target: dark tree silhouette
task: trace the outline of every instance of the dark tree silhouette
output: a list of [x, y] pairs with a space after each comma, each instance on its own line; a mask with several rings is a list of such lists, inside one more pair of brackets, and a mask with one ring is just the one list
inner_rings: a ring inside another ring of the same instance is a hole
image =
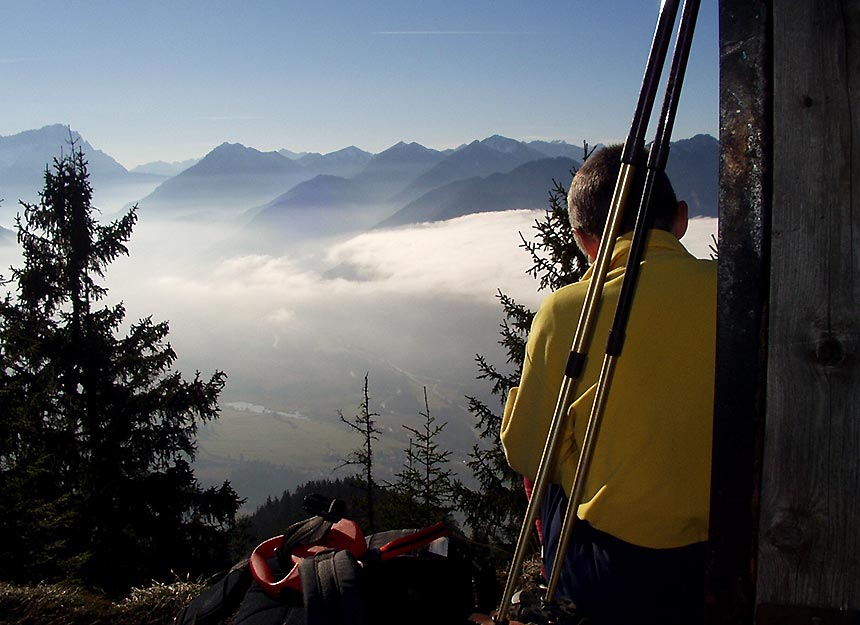
[[380, 430], [376, 424], [375, 417], [381, 416], [377, 413], [371, 412], [368, 385], [369, 374], [366, 374], [364, 379], [363, 398], [360, 408], [360, 412], [350, 420], [344, 417], [342, 411], [338, 411], [341, 421], [360, 434], [362, 438], [362, 445], [352, 451], [348, 457], [342, 461], [338, 468], [349, 466], [359, 466], [359, 473], [356, 477], [363, 481], [365, 493], [365, 512], [368, 523], [368, 529], [371, 533], [376, 531], [376, 519], [374, 506], [375, 492], [378, 488], [373, 476], [373, 442], [377, 440]]
[[402, 426], [412, 434], [406, 452], [406, 461], [402, 470], [396, 474], [397, 481], [391, 485], [395, 492], [401, 495], [408, 506], [405, 523], [410, 526], [426, 526], [450, 517], [454, 492], [454, 475], [448, 464], [452, 451], [441, 449], [437, 441], [446, 424], [438, 424], [429, 407], [426, 387], [424, 387], [424, 412], [419, 413], [425, 420], [420, 428]]
[[127, 335], [119, 335], [125, 320], [124, 305], [98, 306], [108, 291], [99, 282], [111, 261], [129, 253], [126, 246], [137, 218], [136, 207], [106, 226], [95, 221], [86, 159], [73, 143], [71, 152], [56, 159], [46, 173], [39, 204], [23, 204], [15, 223], [24, 261], [5, 282], [16, 289], [0, 302], [0, 479], [0, 575], [6, 579], [35, 580], [73, 576], [109, 591], [121, 592], [136, 583], [167, 576], [171, 571], [199, 574], [219, 566], [241, 500], [227, 482], [219, 488], [201, 489], [192, 470], [198, 423], [215, 419], [225, 375], [218, 371], [206, 381], [198, 374], [189, 382], [171, 368], [177, 357], [167, 341], [169, 326], [148, 317], [127, 325]]

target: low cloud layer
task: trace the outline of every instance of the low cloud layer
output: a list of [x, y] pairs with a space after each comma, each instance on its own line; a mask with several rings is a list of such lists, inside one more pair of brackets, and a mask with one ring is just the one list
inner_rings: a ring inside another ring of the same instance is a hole
[[[307, 379], [302, 371], [331, 370], [334, 379], [373, 360], [428, 376], [443, 375], [464, 378], [466, 384], [473, 384], [475, 353], [500, 354], [496, 344], [502, 312], [495, 297], [499, 289], [533, 309], [545, 295], [536, 291], [537, 282], [525, 273], [531, 259], [520, 247], [520, 231], [529, 238], [542, 212], [522, 210], [471, 215], [444, 222], [367, 232], [299, 254], [225, 254], [218, 243], [228, 234], [222, 227], [150, 223], [143, 219], [132, 238], [130, 257], [119, 260], [107, 272], [111, 300], [124, 300], [130, 320], [149, 315], [171, 323], [171, 339], [185, 369], [226, 370], [237, 395], [263, 388], [268, 400], [284, 394], [278, 409], [292, 410], [288, 396], [296, 391], [293, 381]], [[716, 219], [693, 219], [684, 242], [697, 256], [708, 257]], [[241, 396], [232, 398], [264, 403], [261, 398]]]
[[[448, 424], [446, 444], [461, 459], [475, 440], [472, 417], [466, 413], [466, 395], [492, 401], [487, 382], [476, 378], [475, 354], [481, 354], [502, 371], [508, 370], [498, 333], [503, 314], [496, 297], [498, 289], [534, 310], [545, 295], [536, 291], [537, 282], [526, 274], [531, 258], [520, 246], [520, 231], [529, 238], [542, 211], [510, 211], [472, 215], [445, 222], [369, 232], [324, 244], [271, 254], [229, 253], [224, 243], [232, 234], [221, 225], [148, 222], [144, 215], [131, 240], [129, 257], [118, 259], [108, 270], [109, 300], [125, 302], [129, 323], [143, 316], [170, 321], [170, 341], [179, 356], [178, 367], [189, 376], [197, 369], [206, 377], [217, 369], [229, 374], [223, 402], [246, 402], [272, 410], [336, 422], [339, 409], [351, 415], [360, 402], [364, 374], [369, 374], [373, 404], [396, 434], [405, 418], [415, 418], [423, 407], [421, 389], [426, 386], [434, 416]], [[707, 257], [716, 219], [693, 219], [684, 242], [698, 256]], [[3, 265], [19, 264], [10, 247], [0, 248]], [[276, 464], [287, 464], [287, 459], [272, 458]]]

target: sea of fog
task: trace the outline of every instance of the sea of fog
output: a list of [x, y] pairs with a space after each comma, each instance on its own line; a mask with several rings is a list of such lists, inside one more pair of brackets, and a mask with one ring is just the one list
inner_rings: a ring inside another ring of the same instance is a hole
[[[502, 316], [497, 296], [500, 290], [533, 310], [544, 295], [536, 290], [537, 282], [526, 274], [531, 258], [521, 247], [520, 233], [531, 239], [534, 222], [544, 211], [517, 210], [471, 215], [444, 222], [368, 232], [265, 253], [237, 252], [230, 242], [235, 229], [224, 224], [161, 222], [142, 216], [129, 245], [130, 255], [115, 261], [106, 274], [110, 303], [124, 302], [129, 322], [145, 316], [170, 321], [170, 342], [179, 356], [177, 366], [188, 375], [224, 370], [229, 378], [221, 400], [231, 415], [300, 415], [311, 420], [338, 422], [338, 411], [353, 415], [361, 401], [364, 376], [368, 375], [372, 410], [391, 420], [388, 428], [396, 435], [398, 421], [417, 417], [424, 408], [421, 390], [427, 387], [429, 407], [440, 421], [449, 422], [447, 442], [460, 463], [476, 439], [466, 407], [468, 395], [493, 403], [486, 381], [476, 379], [475, 354], [482, 354], [503, 371], [509, 369], [497, 339]], [[711, 256], [716, 219], [693, 218], [683, 242], [693, 254], [705, 258]], [[219, 451], [222, 471], [210, 474], [215, 478], [234, 476], [227, 463], [244, 459], [243, 449], [234, 454]], [[0, 249], [2, 268], [18, 262], [13, 246]], [[281, 457], [267, 459], [275, 465], [288, 463], [289, 449]], [[265, 494], [247, 486], [252, 504]], [[221, 450], [229, 447], [229, 441], [220, 440]]]

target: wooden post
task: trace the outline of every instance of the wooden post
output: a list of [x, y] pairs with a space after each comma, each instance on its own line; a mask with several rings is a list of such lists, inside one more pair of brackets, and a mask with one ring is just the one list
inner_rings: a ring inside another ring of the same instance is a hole
[[[762, 479], [757, 594], [760, 615], [767, 604], [828, 608], [832, 619], [842, 610], [860, 611], [860, 334], [860, 0], [785, 1], [773, 3], [773, 61], [774, 157], [767, 402]], [[828, 616], [819, 616], [819, 622], [828, 623]]]
[[708, 576], [706, 599], [706, 621], [713, 625], [752, 624], [755, 607], [755, 566], [760, 438], [763, 430], [766, 334], [766, 307], [768, 291], [771, 168], [770, 41], [770, 2], [766, 0], [721, 0], [720, 5], [720, 163], [717, 355], [713, 467]]
[[769, 0], [720, 0], [721, 104], [721, 156], [718, 347], [710, 559], [707, 597], [708, 623], [742, 625], [860, 624], [860, 0], [835, 0], [776, 2]]

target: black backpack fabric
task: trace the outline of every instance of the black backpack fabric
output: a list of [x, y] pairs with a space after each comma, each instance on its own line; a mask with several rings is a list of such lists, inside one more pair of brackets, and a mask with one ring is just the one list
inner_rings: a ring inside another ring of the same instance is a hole
[[174, 625], [216, 625], [222, 622], [233, 613], [240, 604], [253, 581], [247, 559], [236, 565], [216, 583], [197, 597], [174, 618]]
[[[326, 552], [304, 560], [300, 566], [302, 582], [302, 592], [286, 592], [276, 599], [267, 594], [252, 580], [233, 620], [234, 625], [367, 625], [367, 604], [363, 592], [363, 577], [359, 563], [347, 550]], [[282, 574], [280, 562], [272, 562], [273, 571]]]
[[367, 581], [362, 572], [362, 567], [349, 551], [342, 550], [323, 553], [311, 559], [304, 560], [300, 568], [305, 615], [309, 624], [344, 625], [368, 625], [368, 602], [365, 589]]
[[[238, 564], [218, 582], [203, 593], [175, 618], [174, 625], [217, 625], [233, 614], [232, 625], [370, 625], [402, 621], [418, 625], [458, 625], [467, 623], [470, 614], [493, 609], [499, 595], [494, 572], [480, 565], [470, 546], [465, 540], [449, 536], [425, 544], [427, 531], [397, 530], [366, 536], [368, 551], [358, 559], [347, 550], [328, 550], [303, 560], [299, 566], [301, 592], [285, 588], [275, 597], [264, 591], [251, 575], [247, 561]], [[317, 543], [337, 517], [312, 517], [286, 530], [281, 556], [298, 546]], [[288, 573], [292, 563], [288, 557], [273, 557], [267, 561], [273, 575], [278, 579]]]
[[[417, 625], [458, 625], [468, 622], [468, 617], [475, 612], [488, 611], [496, 607], [495, 603], [498, 599], [494, 571], [481, 566], [467, 542], [454, 536], [449, 536], [412, 553], [387, 560], [368, 560], [363, 569], [364, 595], [369, 622], [375, 624], [402, 621]], [[392, 541], [410, 535], [409, 529], [372, 534], [368, 539], [370, 549], [380, 548]]]

